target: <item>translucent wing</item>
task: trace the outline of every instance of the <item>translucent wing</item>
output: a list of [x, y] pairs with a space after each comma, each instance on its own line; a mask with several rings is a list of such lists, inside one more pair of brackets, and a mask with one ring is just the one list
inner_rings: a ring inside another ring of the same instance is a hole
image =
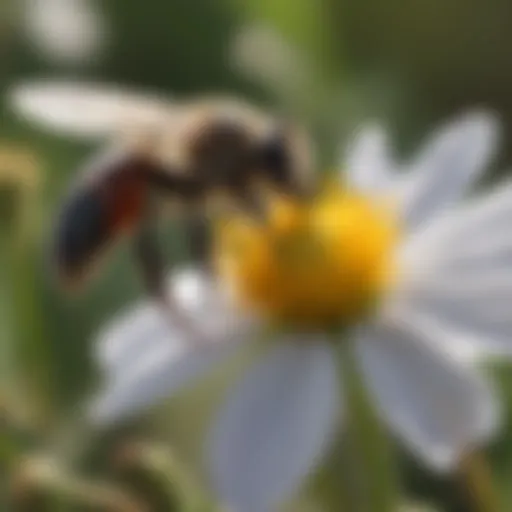
[[68, 82], [37, 81], [19, 85], [11, 90], [9, 100], [16, 113], [29, 122], [34, 123], [59, 134], [85, 138], [99, 138], [113, 133], [123, 128], [127, 123], [133, 126], [158, 123], [164, 120], [170, 113], [172, 106], [171, 102], [165, 98], [155, 94], [147, 94], [134, 92], [113, 86], [87, 83]]

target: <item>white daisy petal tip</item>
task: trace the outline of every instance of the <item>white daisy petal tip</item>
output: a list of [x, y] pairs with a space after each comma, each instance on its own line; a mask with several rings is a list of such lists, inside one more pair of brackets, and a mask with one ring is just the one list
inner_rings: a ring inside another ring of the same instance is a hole
[[[478, 109], [470, 110], [462, 114], [454, 123], [459, 127], [461, 134], [467, 138], [468, 144], [471, 142], [482, 146], [482, 159], [490, 159], [498, 148], [500, 140], [501, 124], [497, 113], [491, 109]], [[464, 130], [468, 131], [464, 135]]]
[[485, 378], [481, 378], [476, 384], [475, 395], [479, 395], [475, 398], [473, 418], [466, 427], [466, 432], [458, 439], [453, 439], [451, 443], [446, 443], [442, 445], [418, 446], [416, 451], [419, 458], [424, 462], [425, 466], [440, 474], [449, 474], [458, 471], [465, 460], [475, 452], [479, 451], [481, 447], [491, 441], [496, 435], [502, 422], [502, 414], [501, 401], [497, 398], [495, 390], [490, 388], [490, 384]]
[[489, 138], [498, 136], [500, 129], [500, 125], [498, 113], [492, 109], [482, 108], [475, 108], [462, 113], [456, 121], [456, 122], [465, 124], [468, 126], [472, 126], [474, 130], [478, 130], [481, 136], [485, 136]]
[[87, 403], [85, 409], [85, 417], [88, 424], [97, 430], [110, 429], [136, 418], [140, 413], [150, 409], [153, 404], [150, 400], [145, 404], [138, 404], [130, 400], [128, 393], [124, 393], [119, 389], [114, 388], [99, 394]]
[[347, 180], [358, 189], [374, 193], [390, 185], [391, 177], [390, 172], [394, 166], [391, 147], [386, 128], [377, 121], [373, 120], [361, 125], [354, 133], [342, 154], [341, 164], [342, 180]]
[[439, 137], [438, 141], [444, 138], [447, 142], [450, 136], [467, 143], [468, 146], [479, 142], [487, 145], [492, 146], [496, 143], [500, 133], [500, 122], [498, 113], [489, 108], [480, 107], [462, 111], [447, 120], [447, 122], [440, 125], [432, 134], [432, 139]]
[[147, 396], [145, 402], [132, 398], [133, 391], [128, 387], [124, 387], [118, 386], [115, 382], [111, 382], [104, 390], [96, 395], [85, 407], [85, 416], [88, 424], [97, 429], [109, 429], [126, 422], [149, 409], [153, 404], [154, 401]]
[[171, 330], [171, 323], [166, 321], [163, 311], [155, 304], [149, 301], [144, 301], [117, 315], [104, 327], [98, 333], [94, 346], [94, 356], [100, 367], [110, 374], [129, 365], [134, 364], [143, 356], [153, 349], [165, 343], [177, 346], [183, 344], [183, 336]]
[[455, 139], [459, 138], [461, 143], [461, 148], [465, 146], [467, 151], [477, 159], [480, 166], [484, 166], [488, 164], [494, 156], [499, 146], [501, 130], [501, 124], [497, 113], [490, 109], [479, 108], [463, 112], [444, 127], [446, 131], [447, 141], [450, 133]]
[[409, 166], [410, 168], [399, 194], [402, 214], [410, 232], [420, 229], [434, 220], [439, 214], [452, 208], [471, 191], [488, 167], [498, 148], [499, 124], [496, 116], [489, 111], [481, 109], [465, 112], [445, 123], [432, 134]]
[[418, 458], [423, 461], [426, 467], [439, 474], [450, 474], [458, 471], [466, 458], [470, 457], [475, 451], [478, 452], [481, 446], [489, 442], [497, 433], [501, 420], [501, 409], [497, 401], [491, 400], [488, 404], [489, 408], [483, 408], [481, 418], [479, 422], [475, 422], [473, 435], [471, 439], [458, 445], [438, 447], [431, 447], [428, 452], [422, 450], [417, 452]]
[[376, 119], [371, 119], [360, 125], [354, 130], [352, 138], [352, 146], [363, 141], [369, 143], [371, 147], [384, 147], [388, 145], [387, 129], [381, 122]]
[[447, 473], [454, 471], [467, 454], [489, 441], [495, 433], [500, 424], [500, 403], [491, 387], [490, 382], [473, 366], [432, 341], [432, 334], [414, 326], [412, 321], [383, 325], [369, 331], [356, 342], [359, 363], [378, 413], [391, 429], [408, 447], [415, 456], [434, 472]]

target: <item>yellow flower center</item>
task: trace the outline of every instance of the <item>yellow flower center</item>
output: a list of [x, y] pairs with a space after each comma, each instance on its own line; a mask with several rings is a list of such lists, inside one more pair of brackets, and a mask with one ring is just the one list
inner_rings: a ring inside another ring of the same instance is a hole
[[389, 205], [371, 200], [337, 186], [327, 188], [306, 204], [278, 198], [271, 205], [269, 218], [264, 224], [240, 215], [223, 222], [217, 231], [215, 241], [215, 258], [220, 278], [226, 282], [240, 304], [276, 322], [311, 328], [350, 324], [361, 318], [377, 300], [393, 275], [393, 252], [399, 232]]

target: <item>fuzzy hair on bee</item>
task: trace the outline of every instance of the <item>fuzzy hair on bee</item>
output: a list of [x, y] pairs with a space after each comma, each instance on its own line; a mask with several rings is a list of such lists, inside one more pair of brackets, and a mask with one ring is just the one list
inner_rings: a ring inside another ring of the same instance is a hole
[[131, 236], [145, 285], [150, 294], [161, 299], [165, 296], [163, 263], [155, 238], [155, 226], [167, 204], [177, 205], [185, 212], [185, 216], [204, 226], [208, 218], [220, 209], [237, 208], [259, 217], [265, 215], [264, 190], [270, 189], [277, 193], [298, 196], [306, 195], [312, 185], [313, 151], [306, 133], [292, 123], [275, 118], [245, 102], [230, 98], [202, 98], [183, 101], [173, 101], [159, 94], [141, 93], [98, 84], [44, 81], [20, 84], [11, 91], [10, 102], [15, 112], [24, 120], [62, 136], [75, 137], [106, 145], [72, 180], [71, 189], [59, 212], [54, 241], [54, 262], [59, 282], [65, 285], [85, 281], [90, 274], [91, 264], [104, 254], [109, 246], [121, 236]]

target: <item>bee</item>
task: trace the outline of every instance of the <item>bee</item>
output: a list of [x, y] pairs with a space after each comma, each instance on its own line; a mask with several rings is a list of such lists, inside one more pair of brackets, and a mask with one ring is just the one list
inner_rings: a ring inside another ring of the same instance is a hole
[[107, 143], [73, 179], [70, 192], [60, 211], [54, 238], [54, 260], [58, 282], [68, 288], [77, 286], [90, 278], [92, 263], [104, 255], [111, 244], [123, 236], [130, 236], [146, 290], [153, 297], [165, 302], [164, 266], [154, 228], [165, 211], [177, 211], [164, 206], [178, 205], [185, 218], [205, 218], [217, 208], [237, 207], [257, 216], [264, 213], [261, 199], [263, 187], [270, 187], [279, 193], [299, 196], [307, 192], [312, 161], [311, 145], [303, 131], [244, 102], [227, 98], [174, 101], [159, 95], [133, 92], [105, 85], [42, 81], [16, 86], [9, 97], [14, 110], [24, 119], [59, 134]]

